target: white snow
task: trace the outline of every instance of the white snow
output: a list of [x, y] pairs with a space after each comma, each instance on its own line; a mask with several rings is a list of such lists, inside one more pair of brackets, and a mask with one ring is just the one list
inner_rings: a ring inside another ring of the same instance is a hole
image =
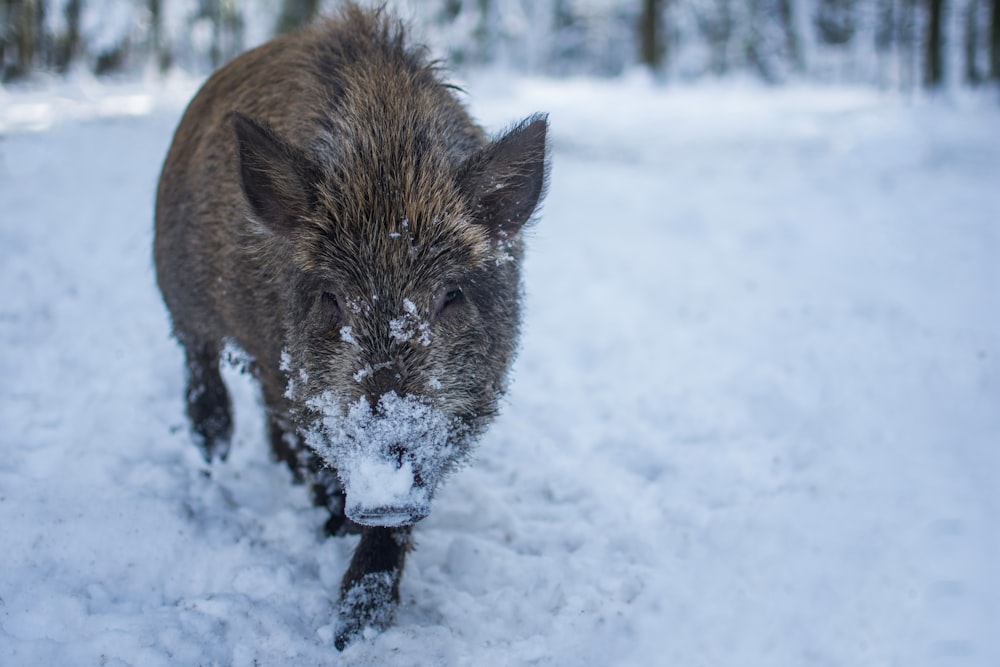
[[[403, 303], [404, 312], [389, 322], [390, 328], [390, 338], [400, 343], [416, 342], [425, 347], [430, 345], [433, 333], [427, 320], [420, 316], [419, 309], [410, 299], [404, 298]], [[404, 225], [408, 223], [404, 219]]]
[[[375, 412], [364, 397], [349, 405], [345, 414], [339, 399], [328, 392], [321, 396], [306, 399], [306, 404], [321, 416], [306, 434], [306, 441], [338, 474], [346, 492], [348, 517], [362, 524], [390, 526], [406, 521], [405, 509], [418, 516], [429, 515], [431, 497], [440, 478], [457, 460], [456, 440], [463, 437], [464, 430], [458, 423], [454, 423], [440, 410], [412, 396], [401, 397], [393, 392], [380, 397]], [[393, 509], [392, 517], [385, 513], [375, 522], [369, 513], [381, 509]]]
[[353, 328], [350, 326], [343, 326], [340, 330], [340, 336], [343, 341], [355, 347], [360, 347], [357, 341], [353, 335]]
[[399, 466], [390, 461], [381, 460], [370, 457], [362, 457], [351, 471], [349, 492], [362, 500], [355, 503], [360, 507], [394, 506], [418, 502], [425, 503], [430, 502], [425, 493], [421, 493], [422, 498], [416, 499], [413, 486], [414, 474], [412, 463], [408, 461]]
[[528, 233], [525, 336], [504, 414], [479, 444], [476, 460], [437, 490], [430, 517], [416, 526], [394, 627], [337, 653], [332, 645], [339, 582], [357, 539], [319, 537], [325, 517], [269, 456], [257, 392], [246, 377], [230, 369], [238, 428], [228, 462], [205, 467], [184, 422], [182, 353], [172, 339], [151, 266], [151, 217], [157, 174], [190, 86], [60, 88], [49, 92], [0, 90], [0, 614], [0, 665], [505, 665], [738, 666], [867, 665], [991, 667], [1000, 663], [1000, 261], [1000, 110], [989, 99], [903, 100], [858, 89], [656, 88], [644, 82], [543, 81], [485, 77], [464, 82], [475, 114], [494, 130], [534, 111], [551, 112], [553, 180], [542, 217]]

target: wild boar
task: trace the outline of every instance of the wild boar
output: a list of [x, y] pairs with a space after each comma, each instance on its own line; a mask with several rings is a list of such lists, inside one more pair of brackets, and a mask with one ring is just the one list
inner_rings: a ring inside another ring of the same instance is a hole
[[182, 118], [162, 170], [156, 200], [154, 253], [158, 283], [187, 360], [187, 411], [194, 438], [207, 461], [226, 458], [232, 431], [231, 404], [218, 366], [227, 344], [244, 350], [262, 387], [274, 456], [290, 465], [297, 480], [309, 484], [315, 502], [329, 510], [328, 535], [360, 530], [361, 538], [341, 585], [336, 646], [340, 650], [366, 627], [383, 628], [391, 622], [412, 525], [427, 515], [439, 480], [465, 460], [471, 445], [495, 415], [516, 348], [520, 321], [522, 231], [543, 197], [547, 179], [547, 116], [534, 114], [491, 141], [472, 119], [424, 48], [408, 45], [403, 25], [389, 14], [349, 5], [338, 15], [249, 51], [218, 70], [197, 93]]

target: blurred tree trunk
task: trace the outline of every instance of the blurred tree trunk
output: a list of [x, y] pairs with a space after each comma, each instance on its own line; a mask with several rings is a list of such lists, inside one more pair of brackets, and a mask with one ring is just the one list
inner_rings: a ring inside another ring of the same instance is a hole
[[876, 77], [879, 87], [885, 87], [889, 78], [887, 71], [891, 66], [893, 52], [897, 45], [896, 34], [898, 20], [896, 8], [896, 0], [879, 0], [875, 38], [876, 43], [877, 73]]
[[666, 49], [661, 18], [662, 0], [642, 0], [642, 8], [639, 23], [640, 62], [655, 71], [660, 70], [666, 60]]
[[278, 22], [277, 29], [278, 34], [290, 32], [295, 30], [311, 21], [317, 14], [319, 7], [319, 0], [284, 0]]
[[764, 25], [760, 0], [746, 0], [746, 15], [743, 21], [737, 22], [742, 28], [740, 36], [741, 50], [741, 58], [753, 68], [760, 77], [769, 83], [774, 83], [774, 74], [771, 69], [770, 64], [763, 53]]
[[241, 10], [232, 2], [225, 0], [207, 0], [203, 6], [203, 15], [210, 20], [212, 29], [212, 40], [209, 54], [213, 69], [218, 67], [236, 55], [242, 50], [243, 35], [243, 20]]
[[805, 61], [802, 43], [803, 37], [799, 33], [799, 22], [796, 13], [797, 9], [794, 0], [779, 0], [779, 11], [781, 20], [785, 33], [785, 44], [790, 62], [790, 66], [793, 72], [800, 74], [805, 70]]
[[902, 89], [913, 89], [919, 87], [919, 73], [917, 64], [918, 58], [918, 0], [902, 0], [899, 28], [900, 34], [899, 42], [900, 46], [899, 52], [900, 68], [900, 84]]
[[34, 4], [31, 0], [12, 0], [8, 5], [8, 13], [10, 18], [9, 37], [10, 46], [5, 56], [5, 80], [20, 78], [25, 73], [29, 65], [34, 47], [34, 41], [31, 35], [31, 28], [33, 21], [28, 20]]
[[928, 19], [926, 45], [924, 82], [927, 87], [934, 88], [939, 87], [943, 81], [943, 54], [944, 50], [943, 17], [944, 0], [928, 0]]
[[1000, 0], [993, 0], [991, 10], [990, 43], [990, 78], [995, 82], [1000, 83]]
[[703, 22], [702, 31], [709, 50], [709, 70], [716, 75], [726, 75], [729, 71], [731, 62], [730, 51], [730, 45], [735, 33], [735, 24], [733, 4], [730, 0], [718, 0], [708, 13], [708, 18]]
[[977, 62], [977, 57], [979, 49], [979, 33], [976, 19], [979, 8], [979, 0], [970, 0], [967, 6], [964, 18], [963, 33], [964, 79], [969, 86], [975, 86], [982, 82]]
[[170, 50], [164, 38], [163, 29], [163, 0], [149, 0], [148, 7], [150, 15], [150, 56], [154, 59], [160, 73], [164, 73], [170, 68], [172, 61]]
[[64, 7], [64, 12], [66, 23], [66, 34], [57, 37], [57, 41], [55, 47], [55, 69], [61, 73], [66, 72], [79, 55], [80, 45], [80, 20], [83, 4], [82, 0], [68, 0]]
[[8, 44], [10, 40], [10, 33], [12, 29], [13, 21], [10, 11], [12, 3], [8, 0], [0, 0], [0, 82], [7, 81], [7, 58]]
[[472, 51], [473, 61], [482, 64], [496, 63], [498, 54], [502, 53], [503, 32], [501, 9], [494, 0], [477, 0], [469, 3], [470, 10], [477, 18], [472, 33], [476, 48]]
[[3, 55], [2, 81], [8, 81], [26, 76], [35, 66], [43, 35], [44, 8], [40, 0], [9, 0], [5, 3], [6, 25]]

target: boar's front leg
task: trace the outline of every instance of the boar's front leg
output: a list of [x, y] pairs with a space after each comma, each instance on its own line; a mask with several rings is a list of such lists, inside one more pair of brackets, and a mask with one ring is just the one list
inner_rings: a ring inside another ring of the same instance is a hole
[[193, 431], [196, 443], [206, 461], [210, 463], [216, 454], [224, 461], [228, 454], [233, 429], [230, 398], [219, 369], [220, 355], [218, 345], [192, 343], [184, 343], [187, 365], [187, 412]]
[[411, 527], [390, 528], [374, 527], [364, 527], [362, 537], [342, 582], [338, 626], [334, 645], [341, 651], [368, 626], [381, 630], [389, 626], [399, 599], [399, 585], [406, 554], [411, 546]]

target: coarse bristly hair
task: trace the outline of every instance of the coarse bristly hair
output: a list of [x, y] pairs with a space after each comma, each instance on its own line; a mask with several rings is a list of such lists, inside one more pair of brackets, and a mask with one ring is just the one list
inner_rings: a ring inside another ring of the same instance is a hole
[[[331, 468], [365, 460], [369, 470], [383, 469], [366, 458], [342, 453], [377, 440], [380, 457], [414, 472], [413, 484], [433, 495], [431, 468], [417, 460], [417, 450], [427, 454], [436, 473], [454, 468], [495, 414], [516, 349], [520, 322], [522, 233], [544, 195], [547, 179], [547, 117], [534, 114], [491, 139], [475, 124], [424, 48], [408, 45], [403, 25], [383, 10], [367, 11], [350, 3], [336, 16], [272, 41], [233, 60], [210, 78], [185, 112], [164, 165], [157, 196], [155, 254], [158, 281], [189, 363], [188, 414], [206, 458], [225, 455], [231, 430], [228, 395], [218, 373], [219, 353], [228, 341], [247, 351], [264, 391], [275, 454], [314, 485], [314, 497], [336, 516], [344, 507], [342, 482], [352, 478], [352, 471]], [[363, 539], [344, 584], [347, 590], [371, 572], [385, 539]], [[413, 522], [403, 510], [368, 507], [348, 490], [348, 520]], [[412, 415], [421, 415], [451, 429], [446, 437], [434, 428], [435, 454]], [[392, 443], [370, 433], [395, 433]]]

